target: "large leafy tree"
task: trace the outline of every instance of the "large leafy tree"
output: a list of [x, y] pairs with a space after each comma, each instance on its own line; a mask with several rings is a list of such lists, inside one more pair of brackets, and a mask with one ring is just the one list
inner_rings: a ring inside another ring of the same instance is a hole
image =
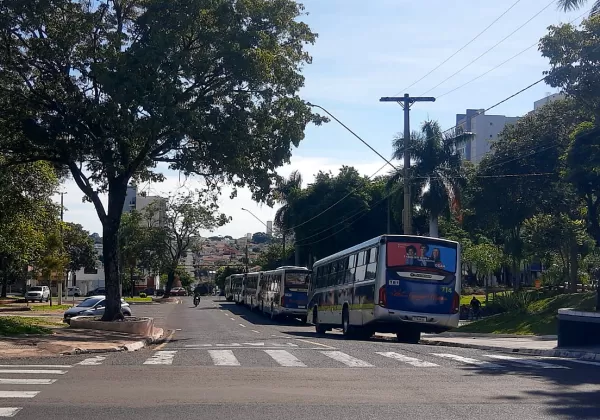
[[44, 237], [49, 227], [54, 227], [58, 224], [57, 209], [52, 203], [51, 197], [58, 185], [57, 174], [49, 164], [42, 162], [12, 166], [3, 166], [4, 159], [0, 159], [0, 270], [2, 274], [1, 296], [6, 296], [7, 285], [18, 279], [22, 278], [26, 270], [27, 266], [34, 263], [43, 249], [44, 243]]
[[69, 257], [68, 269], [71, 271], [76, 271], [82, 268], [88, 269], [92, 269], [96, 268], [97, 253], [94, 247], [94, 242], [87, 231], [79, 224], [67, 222], [63, 224], [63, 231], [62, 233], [65, 250]]
[[[309, 122], [322, 122], [297, 95], [304, 82], [301, 69], [312, 60], [303, 47], [315, 41], [316, 35], [300, 19], [304, 8], [292, 0], [117, 0], [102, 2], [83, 0], [4, 0], [1, 5], [0, 40], [0, 150], [12, 163], [46, 161], [67, 169], [87, 199], [92, 202], [102, 224], [107, 297], [104, 320], [113, 319], [120, 312], [118, 250], [118, 233], [127, 186], [130, 180], [161, 180], [162, 176], [156, 169], [157, 163], [166, 163], [173, 169], [202, 176], [211, 187], [224, 180], [237, 187], [249, 186], [256, 200], [270, 200], [270, 186], [277, 177], [275, 168], [290, 160], [290, 146], [298, 145]], [[99, 196], [108, 193], [108, 205], [104, 205]]]
[[[417, 197], [419, 203], [427, 213], [429, 220], [429, 236], [438, 237], [438, 218], [447, 210], [456, 209], [460, 199], [460, 190], [462, 182], [462, 159], [456, 148], [457, 143], [467, 139], [466, 135], [455, 133], [444, 135], [437, 121], [427, 121], [422, 124], [420, 133], [413, 134], [414, 138], [409, 153], [411, 158], [414, 162], [410, 171], [412, 193]], [[394, 151], [392, 156], [401, 161], [405, 155], [404, 136], [397, 136], [393, 142]], [[403, 170], [401, 169], [392, 175], [390, 182], [395, 183], [403, 180]]]

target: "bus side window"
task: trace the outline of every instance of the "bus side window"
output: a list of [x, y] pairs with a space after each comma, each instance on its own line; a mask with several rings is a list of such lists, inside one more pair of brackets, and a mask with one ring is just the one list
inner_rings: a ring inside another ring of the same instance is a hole
[[337, 261], [333, 261], [335, 262], [330, 263], [330, 270], [327, 283], [327, 286], [333, 286], [335, 283], [335, 279], [337, 271]]
[[344, 283], [344, 278], [345, 278], [348, 265], [348, 259], [349, 258], [345, 257], [343, 259], [339, 261], [338, 269], [338, 273], [336, 279], [337, 279], [336, 284], [340, 285]]
[[349, 256], [348, 261], [348, 270], [347, 268], [346, 274], [345, 283], [354, 283], [355, 276], [357, 255], [355, 254], [354, 254]]
[[367, 266], [366, 271], [365, 280], [373, 280], [376, 278], [377, 266], [377, 248], [373, 248], [370, 250], [369, 257], [369, 263]]
[[365, 264], [366, 262], [366, 251], [362, 251], [358, 253], [358, 258], [356, 270], [356, 275], [355, 280], [356, 282], [360, 282], [365, 280], [366, 268]]

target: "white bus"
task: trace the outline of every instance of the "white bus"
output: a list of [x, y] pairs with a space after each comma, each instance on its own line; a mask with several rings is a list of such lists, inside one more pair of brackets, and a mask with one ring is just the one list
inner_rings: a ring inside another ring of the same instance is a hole
[[284, 266], [273, 270], [261, 272], [260, 280], [257, 294], [257, 298], [260, 311], [274, 319], [281, 317], [296, 317], [302, 319], [306, 323], [306, 311], [308, 300], [307, 292], [308, 290], [308, 282], [311, 271], [305, 267], [289, 266]]
[[243, 304], [244, 274], [234, 274], [226, 278], [225, 285], [225, 289], [226, 299], [229, 301], [233, 301], [237, 304]]
[[259, 307], [258, 296], [258, 292], [259, 282], [261, 278], [262, 273], [258, 272], [253, 272], [243, 275], [245, 276], [244, 280], [243, 295], [242, 299], [243, 303], [253, 310]]
[[309, 302], [307, 312], [309, 322], [314, 324], [318, 335], [334, 328], [341, 328], [346, 337], [368, 338], [376, 332], [396, 333], [399, 341], [417, 343], [420, 339], [421, 332], [442, 332], [458, 326], [461, 283], [461, 262], [460, 246], [457, 242], [436, 238], [402, 235], [382, 235], [320, 260], [313, 265], [308, 294]]

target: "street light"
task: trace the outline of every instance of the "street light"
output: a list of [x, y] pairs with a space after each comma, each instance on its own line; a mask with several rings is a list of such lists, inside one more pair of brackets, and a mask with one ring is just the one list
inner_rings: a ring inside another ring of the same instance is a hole
[[241, 208], [241, 210], [248, 212], [250, 214], [257, 220], [261, 223], [268, 229], [268, 227], [266, 223], [265, 223], [259, 218], [249, 210], [244, 208]]

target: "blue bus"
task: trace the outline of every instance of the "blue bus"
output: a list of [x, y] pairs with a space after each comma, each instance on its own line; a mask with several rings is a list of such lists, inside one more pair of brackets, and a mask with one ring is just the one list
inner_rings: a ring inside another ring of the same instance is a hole
[[273, 319], [281, 317], [293, 317], [300, 318], [306, 323], [306, 311], [308, 300], [308, 282], [311, 271], [305, 267], [289, 266], [284, 266], [273, 270], [261, 272], [257, 293], [257, 299], [259, 310]]
[[345, 337], [368, 338], [376, 332], [395, 333], [400, 342], [417, 343], [422, 332], [438, 333], [458, 327], [461, 283], [461, 251], [458, 242], [436, 238], [405, 235], [383, 235], [319, 260], [313, 265], [308, 294], [309, 302], [307, 310], [308, 321], [315, 325], [317, 333], [322, 334], [334, 328], [341, 328]]

